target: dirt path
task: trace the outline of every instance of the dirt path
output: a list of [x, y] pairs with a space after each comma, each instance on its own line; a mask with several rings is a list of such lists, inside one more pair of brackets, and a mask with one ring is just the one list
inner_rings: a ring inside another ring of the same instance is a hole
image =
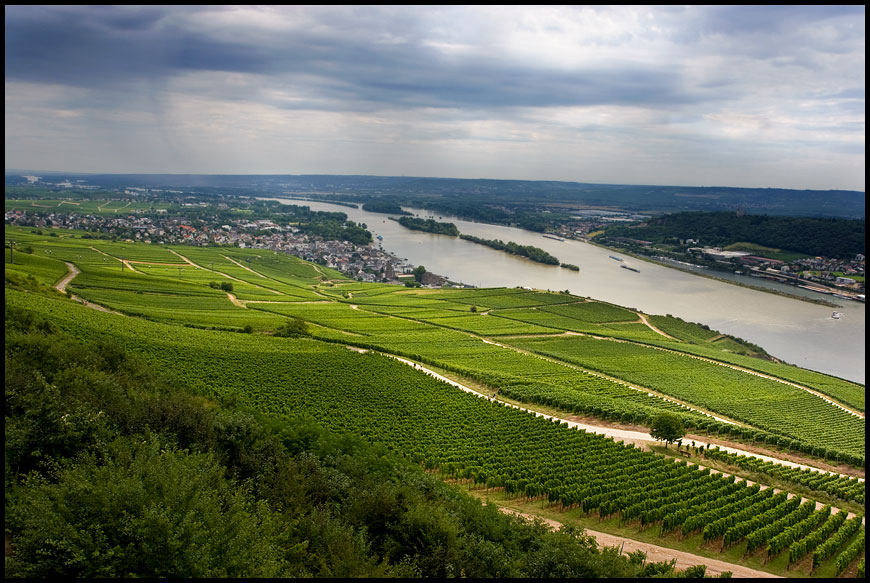
[[54, 286], [57, 290], [61, 292], [65, 292], [66, 287], [74, 277], [76, 277], [81, 271], [73, 264], [69, 262], [65, 262], [68, 268], [69, 273], [65, 276]]
[[[783, 578], [776, 575], [730, 563], [685, 552], [596, 531], [584, 529], [585, 533], [594, 537], [599, 545], [607, 547], [618, 547], [623, 555], [639, 550], [645, 553], [649, 562], [669, 561], [675, 558], [677, 569], [683, 569], [701, 564], [707, 567], [706, 576], [716, 576], [727, 571], [732, 573], [735, 578]], [[506, 514], [512, 514], [531, 520], [540, 519], [554, 530], [558, 530], [563, 525], [556, 521], [524, 513], [505, 507], [499, 507], [500, 511]]]
[[[565, 423], [570, 427], [604, 435], [626, 443], [633, 443], [641, 447], [645, 447], [653, 443], [660, 443], [649, 434], [645, 432], [580, 422], [565, 418], [537, 412], [481, 392], [444, 376], [420, 364], [402, 357], [385, 353], [380, 353], [412, 367], [417, 370], [449, 384], [464, 391], [492, 401], [498, 401], [520, 410], [525, 411], [549, 420], [558, 420]], [[814, 470], [839, 475], [844, 475], [838, 473], [807, 465], [780, 459], [733, 447], [719, 445], [720, 450], [752, 457], [790, 467]], [[706, 448], [708, 444], [700, 438], [695, 440], [696, 446]], [[721, 470], [711, 469], [713, 473], [722, 473], [727, 476]]]
[[232, 304], [238, 307], [247, 309], [247, 306], [245, 302], [241, 300], [238, 300], [234, 294], [227, 292], [226, 294], [228, 298]]
[[[55, 289], [61, 292], [66, 292], [66, 287], [77, 275], [81, 273], [79, 269], [74, 264], [69, 262], [65, 262], [70, 272], [54, 285]], [[70, 293], [70, 298], [81, 303], [86, 307], [100, 311], [117, 315], [126, 315], [119, 312], [112, 310], [100, 305], [89, 302], [83, 298]]]
[[262, 278], [267, 280], [271, 279], [264, 275], [255, 271], [249, 267], [248, 267], [229, 257], [222, 255], [221, 256], [225, 259], [238, 266]]
[[92, 246], [89, 247], [89, 248], [109, 258], [116, 260], [120, 262], [134, 273], [140, 273], [132, 266], [131, 262], [125, 259], [119, 258], [109, 254], [103, 251]]
[[[171, 249], [166, 249], [176, 255], [186, 262], [188, 264], [198, 269], [201, 269], [205, 271], [209, 271], [237, 282], [247, 284], [257, 288], [266, 290], [277, 295], [281, 295], [281, 292], [268, 288], [243, 280], [222, 272], [211, 269], [207, 269], [195, 263], [186, 257]], [[248, 270], [255, 274], [257, 273], [252, 270]]]
[[648, 327], [655, 332], [671, 340], [679, 341], [678, 339], [671, 336], [656, 327], [649, 322], [644, 314], [640, 312], [636, 312], [642, 323]]

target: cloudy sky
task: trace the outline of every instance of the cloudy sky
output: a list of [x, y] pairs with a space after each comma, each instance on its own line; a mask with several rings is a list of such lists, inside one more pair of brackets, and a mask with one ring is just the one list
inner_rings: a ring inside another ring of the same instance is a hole
[[91, 172], [354, 174], [550, 180], [635, 184], [706, 185], [865, 190], [865, 7], [496, 7], [81, 7], [5, 6], [5, 168]]

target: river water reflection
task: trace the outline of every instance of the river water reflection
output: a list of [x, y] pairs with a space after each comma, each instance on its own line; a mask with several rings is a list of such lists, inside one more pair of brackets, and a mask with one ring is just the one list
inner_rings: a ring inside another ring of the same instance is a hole
[[[434, 215], [434, 219], [456, 223], [461, 233], [540, 247], [564, 262], [579, 265], [579, 272], [533, 262], [454, 237], [412, 231], [380, 214], [327, 203], [273, 199], [308, 206], [313, 210], [343, 212], [353, 221], [365, 223], [373, 234], [382, 236], [382, 247], [415, 265], [423, 265], [430, 271], [456, 281], [481, 287], [526, 286], [541, 289], [560, 290], [637, 309], [649, 314], [671, 314], [747, 340], [763, 347], [771, 354], [787, 362], [861, 383], [865, 382], [864, 350], [865, 346], [864, 303], [833, 299], [840, 304], [841, 319], [832, 319], [832, 308], [737, 286], [628, 257], [622, 263], [609, 257], [617, 254], [584, 242], [571, 240], [559, 241], [516, 228], [463, 221], [452, 217]], [[433, 216], [430, 211], [407, 209], [424, 217]], [[802, 291], [790, 286], [782, 286], [791, 292]], [[621, 264], [635, 268], [637, 272], [621, 268]]]

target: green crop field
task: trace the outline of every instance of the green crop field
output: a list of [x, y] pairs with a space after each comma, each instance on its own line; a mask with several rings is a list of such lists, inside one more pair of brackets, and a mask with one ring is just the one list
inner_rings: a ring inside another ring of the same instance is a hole
[[512, 345], [557, 358], [656, 390], [782, 436], [801, 439], [815, 447], [826, 447], [864, 457], [864, 420], [835, 407], [816, 396], [788, 385], [709, 362], [691, 358], [683, 354], [649, 347], [583, 337], [566, 338], [511, 340]]
[[[714, 331], [670, 317], [648, 317], [655, 330], [630, 309], [565, 294], [513, 289], [419, 289], [353, 282], [328, 269], [268, 250], [213, 247], [165, 247], [84, 238], [74, 232], [7, 229], [6, 240], [15, 240], [14, 265], [6, 253], [7, 304], [38, 311], [66, 332], [123, 346], [206, 397], [235, 400], [247, 407], [275, 415], [302, 413], [329, 427], [357, 433], [448, 477], [495, 488], [506, 496], [533, 499], [629, 529], [657, 527], [666, 546], [719, 544], [753, 556], [766, 552], [773, 569], [813, 563], [817, 573], [830, 573], [858, 559], [856, 523], [812, 512], [809, 505], [711, 475], [707, 471], [578, 431], [463, 393], [384, 356], [349, 351], [346, 346], [404, 357], [472, 382], [488, 395], [561, 412], [646, 427], [662, 411], [677, 415], [694, 431], [864, 467], [864, 420], [828, 403], [803, 388], [751, 373], [756, 370], [825, 394], [863, 411], [863, 385], [731, 352], [743, 345]], [[785, 469], [781, 465], [710, 451], [707, 459], [811, 496], [863, 506], [863, 482]], [[39, 293], [68, 274], [68, 262], [80, 271], [66, 287], [75, 297]], [[272, 334], [290, 320], [307, 325], [307, 338], [277, 338]], [[76, 304], [76, 296], [123, 314], [102, 313]], [[711, 419], [711, 412], [739, 422], [731, 425]]]
[[[707, 470], [580, 431], [457, 390], [392, 359], [371, 352], [362, 354], [310, 338], [279, 338], [261, 334], [237, 334], [191, 328], [89, 310], [59, 296], [52, 298], [7, 288], [6, 304], [50, 317], [53, 326], [68, 333], [121, 346], [202, 395], [223, 400], [232, 398], [242, 406], [274, 415], [305, 415], [328, 428], [352, 432], [450, 478], [493, 488], [510, 497], [531, 500], [582, 516], [620, 523], [627, 533], [655, 528], [660, 534], [659, 545], [702, 550], [715, 543], [737, 562], [764, 552], [774, 573], [786, 565], [811, 561], [817, 573], [826, 573], [858, 558], [853, 548], [864, 531], [859, 519], [844, 520], [844, 513], [816, 512], [812, 503], [711, 473]], [[285, 306], [304, 309], [311, 320], [368, 333], [376, 341], [382, 335], [420, 350], [424, 344], [440, 344], [441, 358], [474, 369], [521, 378], [527, 363], [510, 359], [515, 353], [474, 340], [461, 333], [379, 314], [361, 314], [349, 305], [324, 303]], [[575, 370], [528, 355], [524, 356], [539, 362], [538, 378], [571, 384]], [[599, 378], [601, 395], [613, 390], [607, 381]], [[416, 347], [406, 339], [420, 336]], [[476, 351], [478, 345], [497, 352]], [[504, 358], [489, 363], [499, 353]]]
[[[642, 323], [637, 313], [621, 307], [563, 294], [501, 288], [493, 289], [428, 290], [344, 281], [339, 274], [269, 250], [180, 246], [170, 248], [125, 242], [96, 241], [62, 231], [37, 232], [11, 228], [6, 235], [32, 252], [34, 277], [55, 281], [67, 271], [62, 261], [74, 263], [82, 272], [67, 287], [81, 298], [134, 316], [201, 327], [269, 332], [287, 318], [298, 318], [313, 325], [311, 334], [324, 340], [342, 341], [415, 358], [475, 380], [511, 399], [632, 423], [647, 423], [659, 410], [675, 410], [696, 430], [752, 439], [824, 457], [863, 463], [863, 420], [847, 414], [800, 389], [682, 355], [692, 354], [738, 365], [802, 384], [863, 411], [863, 386], [816, 373], [732, 353], [733, 342], [723, 349], [713, 341], [719, 334], [671, 317], [649, 317], [662, 333]], [[715, 424], [667, 398], [744, 423], [756, 433]], [[572, 332], [629, 341], [618, 343], [559, 335]], [[633, 383], [658, 394], [651, 396], [626, 386]], [[590, 371], [604, 374], [612, 379], [590, 376]], [[487, 345], [471, 337], [492, 338]], [[555, 360], [549, 362], [522, 350]], [[23, 276], [22, 266], [12, 270]]]

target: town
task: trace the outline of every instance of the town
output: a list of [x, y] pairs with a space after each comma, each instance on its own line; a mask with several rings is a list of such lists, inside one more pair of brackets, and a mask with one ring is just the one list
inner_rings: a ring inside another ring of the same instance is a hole
[[[409, 264], [372, 242], [362, 244], [358, 241], [340, 240], [305, 232], [301, 225], [282, 224], [270, 219], [229, 218], [206, 214], [195, 220], [178, 217], [159, 209], [154, 212], [112, 216], [15, 208], [5, 211], [5, 224], [36, 228], [58, 228], [87, 231], [83, 237], [101, 238], [159, 245], [230, 246], [242, 248], [256, 248], [288, 253], [339, 271], [349, 277], [365, 282], [380, 282], [411, 286], [419, 285], [436, 288], [453, 285], [444, 278]], [[209, 208], [203, 203], [187, 203], [202, 208]]]

